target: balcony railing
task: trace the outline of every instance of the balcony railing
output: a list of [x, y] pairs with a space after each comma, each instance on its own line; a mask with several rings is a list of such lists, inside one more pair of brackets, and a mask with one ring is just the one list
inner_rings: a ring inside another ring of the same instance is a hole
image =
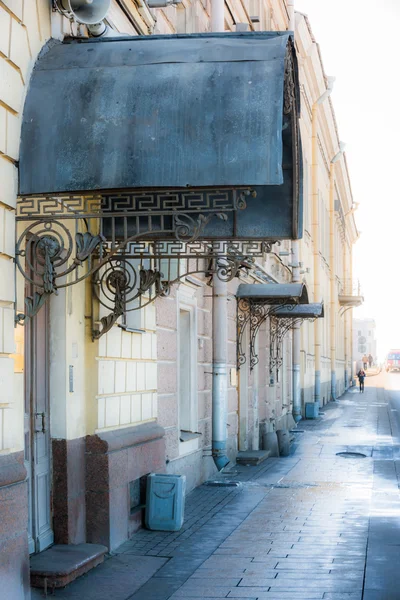
[[353, 308], [359, 306], [363, 303], [364, 299], [360, 281], [356, 279], [344, 279], [339, 281], [339, 303], [341, 307], [346, 308]]

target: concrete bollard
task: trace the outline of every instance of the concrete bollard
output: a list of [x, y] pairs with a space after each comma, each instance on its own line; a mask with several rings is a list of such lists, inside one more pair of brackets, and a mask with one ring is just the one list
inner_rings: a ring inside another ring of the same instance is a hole
[[277, 433], [275, 432], [264, 432], [262, 437], [263, 445], [263, 449], [269, 451], [271, 457], [279, 457], [279, 449]]
[[289, 431], [285, 429], [284, 429], [276, 431], [277, 435], [280, 456], [289, 456], [290, 452], [290, 438]]

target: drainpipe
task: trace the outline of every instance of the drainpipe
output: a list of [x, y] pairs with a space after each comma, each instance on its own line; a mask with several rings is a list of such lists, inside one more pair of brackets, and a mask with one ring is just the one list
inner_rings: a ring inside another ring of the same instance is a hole
[[[296, 422], [300, 421], [302, 417], [301, 410], [301, 398], [300, 375], [300, 349], [301, 345], [300, 330], [300, 325], [296, 324], [293, 328], [292, 335], [292, 378], [293, 400], [293, 407], [292, 412], [294, 421]], [[292, 240], [292, 283], [298, 283], [301, 281], [299, 259], [299, 240]], [[288, 30], [295, 32], [295, 17], [294, 0], [288, 0], [287, 7], [289, 19], [288, 24]]]
[[339, 160], [343, 153], [345, 144], [340, 141], [338, 153], [332, 159], [330, 163], [329, 184], [329, 207], [330, 229], [330, 314], [331, 346], [331, 400], [336, 401], [336, 306], [335, 271], [335, 213], [334, 198], [335, 180], [334, 175], [335, 163]]
[[[297, 422], [302, 419], [301, 408], [301, 398], [300, 375], [300, 348], [301, 344], [300, 331], [300, 324], [295, 324], [293, 328], [292, 341], [292, 358], [293, 370], [292, 374], [293, 390], [293, 412], [292, 412], [294, 421]], [[292, 240], [292, 262], [293, 266], [292, 271], [292, 283], [298, 283], [301, 281], [299, 259], [299, 240]]]
[[[226, 452], [227, 442], [227, 339], [227, 283], [220, 280], [217, 274], [213, 274], [212, 320], [213, 347], [212, 384], [212, 456], [218, 471], [222, 470], [229, 462]], [[225, 0], [211, 0], [211, 31], [216, 32], [224, 32], [224, 18]]]
[[211, 32], [224, 32], [225, 28], [224, 14], [225, 8], [225, 0], [211, 0]]
[[[345, 311], [344, 316], [344, 348], [345, 370], [344, 376], [345, 378], [345, 388], [346, 392], [349, 387], [348, 360], [348, 333], [347, 329], [348, 325], [347, 315], [347, 311]], [[347, 269], [347, 240], [346, 227], [344, 234], [345, 238], [343, 246], [343, 270], [344, 280], [346, 279]]]
[[226, 452], [227, 440], [227, 283], [220, 280], [217, 274], [213, 274], [212, 318], [213, 349], [212, 382], [212, 456], [216, 466], [219, 471], [223, 469], [229, 462]]
[[294, 0], [288, 0], [287, 3], [287, 8], [289, 20], [288, 23], [288, 30], [294, 32], [295, 30], [295, 17]]
[[[330, 95], [333, 89], [334, 77], [327, 77], [327, 89], [314, 103], [312, 107], [312, 196], [313, 200], [312, 204], [313, 224], [314, 268], [314, 302], [321, 302], [320, 277], [320, 258], [319, 235], [319, 198], [318, 175], [318, 124], [317, 120], [319, 107]], [[322, 331], [320, 321], [318, 318], [314, 324], [315, 367], [314, 401], [320, 404], [321, 396], [321, 357]]]

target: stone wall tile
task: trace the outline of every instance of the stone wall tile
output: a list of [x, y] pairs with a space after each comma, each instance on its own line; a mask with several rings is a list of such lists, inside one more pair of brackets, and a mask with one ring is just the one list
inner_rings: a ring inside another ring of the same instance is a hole
[[141, 359], [142, 355], [141, 349], [142, 339], [142, 334], [134, 333], [132, 333], [131, 336], [132, 346], [131, 353], [132, 359]]
[[3, 240], [4, 240], [2, 252], [7, 255], [11, 257], [15, 257], [15, 215], [14, 211], [4, 209], [3, 220], [1, 227], [4, 225], [4, 235]]
[[105, 398], [99, 398], [97, 401], [97, 409], [98, 407], [97, 414], [97, 427], [100, 429], [105, 427]]
[[[0, 100], [16, 112], [20, 112], [21, 108], [23, 93], [23, 84], [19, 72], [10, 64], [4, 58], [0, 57], [0, 80], [2, 83], [0, 90]], [[2, 185], [7, 185], [7, 180], [3, 179]]]
[[106, 427], [114, 427], [119, 425], [120, 413], [120, 397], [113, 397], [115, 396], [106, 398]]
[[159, 393], [162, 394], [175, 393], [177, 390], [177, 364], [158, 363], [157, 368], [157, 381], [158, 383], [157, 388]]
[[212, 396], [211, 391], [198, 392], [198, 419], [203, 419], [211, 417]]
[[[16, 205], [17, 187], [17, 169], [13, 164], [0, 155], [0, 180], [2, 184], [0, 188], [0, 202], [14, 209]], [[0, 82], [1, 80], [1, 68], [0, 70]], [[0, 59], [0, 66], [1, 64], [1, 57]]]
[[132, 395], [131, 396], [131, 422], [134, 423], [141, 422], [142, 420], [141, 394], [134, 394]]
[[[6, 135], [7, 111], [3, 106], [0, 106], [0, 152], [6, 154], [6, 148], [7, 144]], [[0, 6], [0, 53], [1, 51], [2, 34], [1, 27], [1, 20], [2, 10]]]
[[152, 409], [152, 394], [150, 393], [144, 393], [146, 394], [142, 394], [142, 420], [144, 421], [149, 420], [153, 418]]
[[120, 425], [123, 425], [131, 423], [131, 399], [130, 395], [125, 395], [127, 396], [121, 396], [120, 403]]
[[165, 434], [166, 452], [166, 456], [167, 460], [172, 460], [179, 456], [179, 433], [177, 428], [169, 428], [171, 429], [166, 429]]
[[21, 128], [21, 116], [13, 114], [8, 110], [6, 116], [7, 121], [7, 125], [6, 144], [5, 154], [11, 158], [15, 160], [19, 160], [19, 147]]
[[152, 412], [153, 418], [157, 418], [158, 416], [158, 395], [155, 391], [153, 394], [152, 392]]
[[[38, 28], [38, 19], [37, 2], [25, 1], [24, 6], [24, 25], [26, 25], [29, 44], [33, 56], [36, 56], [39, 52], [45, 41], [45, 38], [42, 39], [41, 33]], [[44, 19], [41, 24], [45, 25]], [[49, 32], [46, 37], [50, 37]], [[44, 1], [40, 0], [40, 4]]]
[[145, 332], [147, 333], [142, 334], [142, 359], [151, 359], [152, 357], [152, 335], [153, 334]]
[[132, 361], [128, 361], [126, 367], [126, 391], [136, 391], [137, 389], [137, 363]]
[[153, 303], [145, 307], [145, 327], [147, 331], [155, 331], [156, 327], [156, 309], [154, 303]]
[[155, 363], [146, 363], [145, 368], [145, 389], [148, 390], [157, 390], [157, 364]]
[[99, 360], [98, 376], [99, 378], [98, 382], [98, 386], [99, 394], [106, 394], [113, 393], [115, 388], [115, 361], [105, 360]]
[[132, 342], [131, 338], [132, 334], [130, 332], [122, 331], [121, 350], [121, 354], [122, 358], [125, 358], [130, 359], [132, 355]]
[[114, 358], [114, 357], [119, 358], [121, 357], [121, 350], [122, 330], [119, 326], [115, 326], [106, 334], [107, 338], [107, 357]]
[[161, 426], [166, 428], [171, 427], [177, 426], [178, 418], [178, 408], [177, 399], [176, 395], [169, 395], [165, 396], [161, 395], [158, 395], [158, 422]]
[[127, 367], [126, 361], [116, 361], [115, 366], [115, 393], [126, 392], [126, 365]]
[[159, 360], [174, 361], [174, 363], [177, 359], [177, 335], [175, 331], [172, 332], [158, 329], [157, 334], [157, 355]]
[[151, 336], [152, 344], [151, 357], [153, 360], [157, 360], [157, 335], [156, 333], [152, 333]]
[[173, 329], [177, 329], [177, 314], [176, 301], [169, 298], [167, 299], [160, 299], [156, 304], [156, 322], [157, 326], [165, 328]]
[[139, 391], [143, 391], [146, 389], [145, 382], [145, 363], [137, 363], [137, 390]]
[[5, 404], [12, 403], [14, 399], [14, 361], [12, 358], [4, 357], [0, 357], [0, 404]]
[[28, 44], [27, 29], [14, 19], [12, 19], [10, 52], [10, 59], [21, 71], [24, 80], [25, 80], [30, 60], [30, 53]]
[[22, 21], [23, 17], [23, 0], [3, 0], [3, 3], [16, 18], [20, 21]]
[[11, 24], [11, 16], [4, 8], [0, 6], [0, 52], [4, 55], [8, 57], [9, 55], [10, 42]]

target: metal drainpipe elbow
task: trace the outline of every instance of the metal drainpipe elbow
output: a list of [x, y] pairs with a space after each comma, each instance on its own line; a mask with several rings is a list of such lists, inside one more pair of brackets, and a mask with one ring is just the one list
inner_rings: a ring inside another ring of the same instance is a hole
[[215, 448], [213, 448], [212, 451], [212, 456], [215, 464], [218, 470], [219, 471], [220, 471], [229, 464], [230, 460], [229, 459], [224, 452], [226, 450], [224, 449], [219, 450]]

